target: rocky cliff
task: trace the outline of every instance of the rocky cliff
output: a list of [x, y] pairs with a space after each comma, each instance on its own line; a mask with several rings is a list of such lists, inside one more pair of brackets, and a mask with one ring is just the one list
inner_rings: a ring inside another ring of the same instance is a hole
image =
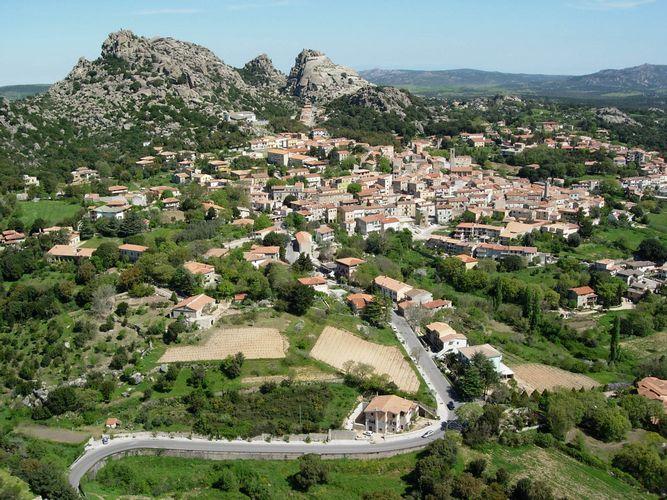
[[326, 103], [341, 96], [351, 94], [360, 89], [372, 85], [358, 75], [355, 70], [334, 63], [324, 54], [315, 50], [305, 49], [296, 57], [295, 63], [291, 70], [287, 80], [287, 89], [292, 95], [304, 100]]
[[279, 90], [283, 89], [286, 85], [287, 81], [287, 76], [275, 68], [270, 58], [265, 54], [261, 54], [248, 62], [239, 72], [247, 84], [262, 87], [267, 87]]

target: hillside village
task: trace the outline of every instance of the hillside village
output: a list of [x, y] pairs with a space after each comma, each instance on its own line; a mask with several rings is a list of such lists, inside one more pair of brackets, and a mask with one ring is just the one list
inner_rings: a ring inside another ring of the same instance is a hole
[[[101, 59], [79, 62], [67, 78], [29, 104], [66, 106], [78, 99], [80, 127], [104, 128], [114, 121], [106, 112], [102, 124], [89, 109], [109, 86], [132, 80], [137, 94], [116, 96], [105, 105], [182, 96], [189, 106], [176, 106], [187, 119], [167, 125], [149, 105], [139, 114], [122, 109], [124, 145], [82, 147], [81, 157], [25, 155], [26, 165], [4, 173], [7, 183], [0, 182], [0, 359], [0, 397], [5, 409], [0, 418], [12, 437], [0, 446], [0, 462], [47, 498], [76, 498], [75, 490], [104, 483], [125, 493], [158, 495], [160, 486], [136, 480], [141, 472], [105, 462], [110, 456], [175, 441], [187, 451], [190, 442], [202, 453], [264, 453], [299, 459], [300, 469], [323, 467], [315, 454], [410, 453], [413, 498], [476, 498], [555, 498], [511, 493], [543, 483], [534, 475], [521, 487], [521, 466], [507, 473], [493, 453], [521, 456], [526, 450], [557, 457], [601, 480], [593, 486], [626, 492], [631, 499], [647, 493], [664, 494], [667, 381], [667, 166], [664, 149], [643, 147], [638, 122], [630, 135], [613, 120], [635, 120], [618, 109], [554, 104], [511, 96], [446, 101], [420, 100], [403, 91], [375, 86], [314, 50], [301, 51], [289, 76], [281, 74], [263, 54], [239, 69], [226, 65], [204, 48], [169, 39], [146, 39], [121, 30], [106, 39]], [[38, 445], [43, 436], [70, 447], [52, 472]], [[37, 128], [9, 114], [11, 140], [30, 142]], [[193, 81], [166, 53], [198, 55], [188, 62], [205, 68]], [[137, 136], [129, 120], [147, 120], [151, 132]], [[205, 95], [216, 103], [200, 116], [194, 110]], [[253, 497], [239, 470], [236, 490]], [[78, 143], [57, 140], [48, 146], [64, 151]], [[457, 460], [466, 468], [447, 480]], [[222, 81], [229, 101], [216, 99]], [[38, 477], [54, 475], [53, 484], [42, 485]], [[554, 479], [551, 490], [571, 493]], [[220, 477], [211, 489], [227, 491]], [[155, 70], [167, 80], [155, 84]], [[192, 140], [204, 129], [207, 140]]]

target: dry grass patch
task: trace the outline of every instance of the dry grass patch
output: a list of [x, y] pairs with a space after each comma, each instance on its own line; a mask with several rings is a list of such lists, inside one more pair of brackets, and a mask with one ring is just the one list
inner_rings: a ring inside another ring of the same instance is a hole
[[371, 365], [378, 374], [385, 374], [397, 385], [400, 390], [411, 393], [419, 391], [419, 381], [410, 364], [405, 360], [401, 351], [396, 347], [385, 346], [368, 342], [348, 332], [327, 326], [320, 335], [309, 355], [314, 358], [330, 365], [341, 371], [345, 369], [346, 363], [351, 362]]
[[78, 444], [89, 439], [92, 436], [88, 433], [38, 425], [19, 425], [15, 430], [15, 432], [31, 437], [43, 440], [68, 444]]
[[246, 359], [271, 359], [284, 358], [288, 347], [287, 341], [277, 329], [267, 328], [225, 328], [212, 330], [207, 339], [202, 344], [194, 346], [180, 346], [168, 348], [158, 362], [187, 362], [221, 360], [239, 352], [243, 353]]
[[519, 387], [530, 393], [536, 390], [542, 393], [545, 389], [551, 391], [556, 388], [573, 389], [581, 389], [579, 388], [591, 389], [600, 385], [599, 383], [587, 376], [566, 371], [556, 367], [537, 363], [525, 363], [511, 366]]

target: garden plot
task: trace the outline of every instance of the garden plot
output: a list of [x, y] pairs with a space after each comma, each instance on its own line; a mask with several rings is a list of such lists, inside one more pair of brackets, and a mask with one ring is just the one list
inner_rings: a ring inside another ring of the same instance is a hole
[[348, 332], [331, 327], [326, 327], [319, 337], [310, 354], [314, 358], [330, 365], [343, 372], [348, 362], [361, 363], [372, 366], [378, 374], [386, 374], [402, 391], [413, 393], [418, 391], [420, 383], [409, 362], [405, 360], [402, 352], [396, 347], [385, 346], [368, 342]]
[[535, 363], [526, 363], [512, 366], [518, 386], [523, 389], [528, 393], [535, 391], [543, 392], [545, 389], [551, 391], [557, 388], [570, 389], [591, 389], [600, 385], [599, 383], [587, 376], [566, 371], [556, 367]]
[[270, 328], [251, 328], [226, 328], [213, 330], [206, 341], [199, 345], [193, 346], [180, 346], [168, 348], [159, 361], [167, 363], [172, 362], [187, 362], [221, 360], [240, 351], [248, 359], [269, 359], [284, 358], [288, 347], [288, 343], [279, 330]]

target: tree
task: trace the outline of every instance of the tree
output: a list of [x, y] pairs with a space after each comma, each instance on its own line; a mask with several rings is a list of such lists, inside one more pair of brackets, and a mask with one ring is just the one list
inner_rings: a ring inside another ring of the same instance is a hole
[[468, 472], [464, 472], [455, 479], [453, 487], [453, 493], [457, 498], [466, 499], [477, 499], [482, 497], [482, 493], [486, 484], [477, 477]]
[[638, 394], [627, 394], [618, 399], [619, 406], [626, 412], [631, 423], [632, 427], [638, 428], [651, 429], [655, 428], [655, 423], [664, 420], [665, 414], [663, 407], [660, 401], [652, 400]]
[[478, 219], [477, 218], [476, 214], [468, 210], [465, 210], [462, 215], [461, 218], [462, 222], [468, 223], [472, 223], [476, 221]]
[[456, 388], [463, 399], [468, 401], [476, 399], [483, 395], [485, 386], [479, 371], [477, 367], [471, 365], [465, 369], [463, 373], [456, 379]]
[[199, 285], [197, 277], [183, 267], [178, 267], [174, 273], [171, 280], [171, 287], [179, 293], [183, 295], [191, 296], [195, 294]]
[[68, 386], [62, 386], [55, 389], [49, 393], [47, 400], [45, 404], [49, 411], [54, 415], [60, 415], [69, 411], [76, 411], [79, 407], [79, 400], [75, 388]]
[[226, 467], [220, 471], [220, 475], [217, 480], [212, 484], [213, 488], [226, 492], [234, 492], [238, 491], [239, 487], [239, 482], [236, 476], [232, 470]]
[[271, 227], [273, 223], [267, 214], [261, 213], [255, 220], [253, 224], [253, 231], [257, 231]]
[[667, 258], [667, 246], [658, 239], [656, 238], [647, 238], [641, 242], [637, 250], [637, 256], [641, 259], [647, 260], [659, 263], [663, 263]]
[[477, 478], [481, 478], [483, 475], [487, 464], [486, 459], [482, 458], [477, 458], [479, 459], [475, 459], [468, 463], [466, 470], [468, 472]]
[[624, 410], [614, 405], [604, 405], [597, 407], [593, 407], [589, 409], [582, 423], [589, 431], [594, 436], [606, 442], [615, 441], [621, 441], [629, 430], [631, 430], [631, 424]]
[[64, 500], [75, 500], [80, 497], [75, 490], [71, 487], [57, 467], [33, 458], [28, 458], [20, 461], [18, 475], [28, 483], [32, 492], [45, 498]]
[[610, 350], [608, 358], [608, 362], [612, 364], [619, 360], [620, 354], [620, 338], [621, 320], [619, 316], [615, 316], [611, 331]]
[[658, 493], [665, 493], [667, 482], [667, 466], [661, 460], [659, 453], [650, 445], [643, 443], [633, 443], [625, 445], [612, 459], [612, 465], [628, 473], [637, 479], [649, 490]]
[[511, 500], [553, 500], [555, 498], [551, 489], [547, 484], [541, 481], [534, 481], [529, 478], [521, 478], [513, 488], [510, 496]]
[[347, 192], [354, 195], [358, 194], [362, 190], [362, 186], [358, 183], [355, 182], [351, 183], [347, 186]]
[[185, 324], [181, 316], [176, 321], [171, 323], [163, 334], [163, 341], [167, 344], [173, 343], [177, 341], [179, 334], [185, 332]]
[[115, 266], [120, 258], [120, 253], [118, 247], [115, 243], [108, 241], [103, 241], [93, 253], [91, 259], [99, 270], [105, 270]]
[[313, 486], [319, 484], [326, 484], [328, 481], [328, 466], [324, 462], [319, 455], [311, 454], [306, 454], [298, 459], [299, 463], [299, 471], [290, 478], [294, 488], [301, 491], [308, 491]]
[[79, 233], [80, 231], [80, 236], [81, 240], [87, 240], [93, 237], [95, 233], [95, 227], [92, 222], [88, 219], [83, 219], [81, 223]]
[[92, 292], [91, 303], [92, 301], [91, 310], [100, 318], [108, 316], [113, 309], [114, 305], [115, 288], [110, 284], [102, 284]]
[[131, 211], [125, 216], [121, 222], [119, 227], [118, 234], [121, 237], [126, 237], [138, 234], [142, 232], [145, 228], [144, 218], [139, 212]]
[[313, 265], [309, 255], [301, 252], [299, 256], [292, 266], [295, 272], [300, 273], [307, 273], [313, 270]]
[[363, 319], [373, 326], [381, 327], [385, 325], [389, 318], [390, 309], [390, 304], [385, 296], [375, 295], [362, 311], [361, 315]]
[[241, 373], [242, 366], [244, 362], [245, 358], [242, 352], [240, 352], [233, 356], [229, 355], [222, 361], [220, 365], [220, 369], [225, 376], [230, 379], [234, 379], [239, 377]]
[[282, 288], [279, 293], [281, 301], [285, 304], [285, 309], [290, 313], [299, 316], [305, 314], [314, 302], [315, 294], [314, 290], [311, 287], [303, 285], [297, 282], [294, 282]]
[[591, 237], [593, 233], [593, 224], [590, 218], [584, 218], [580, 223], [579, 234], [583, 239], [587, 239]]

